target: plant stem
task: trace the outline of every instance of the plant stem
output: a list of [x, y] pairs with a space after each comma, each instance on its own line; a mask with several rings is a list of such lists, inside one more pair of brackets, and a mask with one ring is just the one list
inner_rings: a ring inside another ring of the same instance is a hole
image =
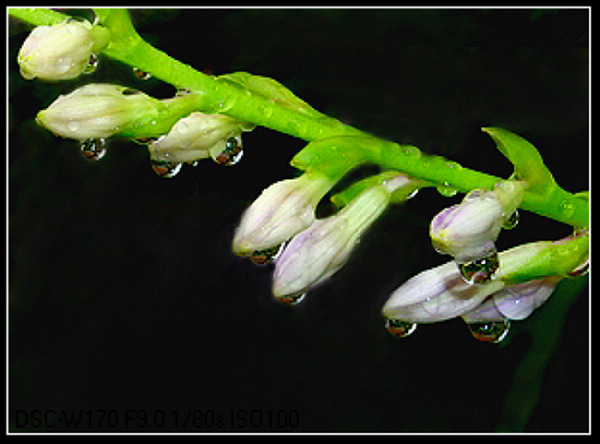
[[[368, 161], [390, 169], [401, 171], [420, 179], [456, 189], [464, 193], [477, 188], [491, 189], [501, 178], [466, 168], [438, 156], [425, 156], [415, 147], [403, 146], [377, 138], [321, 113], [305, 113], [293, 108], [284, 106], [242, 87], [214, 76], [205, 74], [173, 58], [144, 41], [135, 30], [126, 9], [95, 9], [101, 25], [111, 30], [111, 42], [102, 52], [107, 56], [148, 73], [154, 77], [173, 85], [176, 89], [189, 89], [198, 97], [196, 110], [208, 113], [222, 113], [241, 120], [287, 134], [309, 142], [332, 137], [347, 136], [356, 136], [367, 152]], [[577, 227], [589, 225], [589, 201], [574, 196], [556, 185], [542, 193], [526, 192], [521, 208]], [[69, 17], [55, 11], [35, 8], [9, 8], [9, 14], [36, 25], [56, 24]]]

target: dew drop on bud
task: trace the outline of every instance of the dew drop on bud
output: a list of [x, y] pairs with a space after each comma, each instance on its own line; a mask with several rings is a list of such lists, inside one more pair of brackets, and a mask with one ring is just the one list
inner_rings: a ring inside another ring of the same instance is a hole
[[471, 334], [477, 341], [492, 343], [498, 343], [505, 339], [510, 329], [510, 321], [506, 319], [502, 321], [479, 323], [469, 323], [468, 327]]
[[499, 267], [499, 262], [497, 252], [494, 251], [491, 255], [475, 260], [458, 264], [461, 275], [466, 282], [470, 284], [479, 284], [488, 282]]
[[277, 301], [283, 304], [292, 306], [300, 304], [305, 298], [306, 296], [306, 292], [302, 292], [304, 293], [295, 294], [276, 298]]
[[81, 152], [84, 157], [89, 160], [95, 161], [99, 160], [105, 156], [106, 152], [106, 143], [105, 139], [90, 139], [82, 141], [80, 145]]
[[135, 77], [141, 80], [147, 80], [151, 78], [151, 74], [147, 72], [143, 71], [138, 68], [134, 67], [133, 70]]
[[504, 229], [511, 229], [515, 228], [518, 224], [520, 219], [520, 216], [517, 209], [510, 216], [510, 217], [504, 221], [503, 226]]
[[165, 161], [151, 160], [151, 164], [154, 171], [157, 175], [163, 178], [171, 178], [178, 174], [182, 167], [181, 163]]
[[91, 53], [86, 66], [83, 71], [83, 74], [90, 74], [96, 71], [97, 67], [98, 67], [99, 61], [97, 54]]
[[284, 243], [267, 249], [259, 250], [255, 251], [250, 254], [250, 258], [252, 262], [258, 265], [263, 265], [268, 264], [274, 261], [279, 255], [283, 249]]
[[243, 155], [242, 141], [240, 136], [232, 137], [227, 140], [225, 147], [220, 153], [213, 157], [213, 159], [217, 164], [227, 166], [232, 166], [238, 163], [241, 159]]
[[385, 326], [386, 330], [393, 336], [397, 338], [402, 338], [407, 337], [413, 333], [417, 329], [417, 324], [415, 323], [394, 319], [387, 319]]

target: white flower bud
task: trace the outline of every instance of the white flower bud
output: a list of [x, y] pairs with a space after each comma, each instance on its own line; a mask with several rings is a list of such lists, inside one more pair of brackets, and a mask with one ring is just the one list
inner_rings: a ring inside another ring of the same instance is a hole
[[391, 193], [382, 186], [375, 186], [364, 191], [352, 201], [337, 214], [324, 219], [317, 220], [311, 226], [294, 237], [277, 260], [274, 274], [272, 291], [276, 298], [284, 298], [308, 291], [308, 289], [323, 282], [334, 274], [347, 262], [352, 250], [361, 236], [377, 218], [388, 205]]
[[466, 195], [461, 203], [445, 209], [434, 217], [430, 225], [430, 234], [434, 247], [438, 252], [450, 254], [459, 262], [464, 262], [488, 256], [495, 251], [495, 241], [502, 227], [504, 219], [504, 210], [500, 202], [492, 191], [475, 190]]
[[216, 114], [207, 114], [200, 112], [194, 112], [186, 117], [178, 120], [168, 133], [158, 139], [150, 145], [149, 150], [153, 160], [167, 160], [171, 162], [189, 162], [217, 155], [224, 150], [228, 139], [234, 137], [239, 137], [243, 131], [248, 131], [252, 127], [226, 115]]
[[493, 280], [480, 285], [470, 285], [464, 281], [455, 263], [451, 261], [437, 267], [422, 272], [411, 278], [396, 290], [384, 305], [382, 312], [386, 318], [418, 323], [424, 323], [437, 322], [453, 318], [476, 308], [489, 295], [503, 288], [504, 282]]
[[62, 80], [75, 78], [85, 71], [88, 66], [91, 55], [102, 48], [108, 41], [108, 31], [102, 28], [94, 26], [87, 21], [72, 19], [53, 26], [38, 26], [32, 31], [23, 44], [18, 55], [18, 61], [22, 76], [26, 79], [32, 79], [36, 77], [46, 80]]
[[152, 111], [156, 106], [157, 100], [142, 93], [122, 86], [109, 84], [89, 84], [79, 88], [67, 95], [61, 95], [46, 109], [39, 112], [36, 121], [56, 134], [62, 137], [83, 140], [99, 138], [105, 138], [120, 132], [127, 124], [145, 113]]
[[278, 246], [311, 225], [315, 219], [315, 208], [320, 200], [334, 184], [327, 177], [317, 173], [307, 172], [297, 178], [284, 180], [273, 184], [266, 189], [262, 193], [245, 212], [235, 233], [233, 243], [233, 251], [237, 254], [242, 255]]

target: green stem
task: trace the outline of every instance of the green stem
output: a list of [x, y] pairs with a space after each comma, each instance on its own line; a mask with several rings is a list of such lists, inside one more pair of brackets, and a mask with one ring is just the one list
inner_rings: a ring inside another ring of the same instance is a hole
[[[189, 89], [198, 97], [197, 110], [208, 113], [223, 113], [243, 121], [262, 126], [308, 141], [343, 136], [354, 136], [365, 149], [367, 160], [386, 168], [404, 172], [420, 179], [466, 192], [478, 188], [491, 189], [501, 178], [466, 168], [438, 156], [425, 156], [416, 148], [382, 140], [318, 112], [307, 113], [292, 107], [283, 106], [275, 100], [271, 100], [231, 82], [200, 72], [157, 49], [142, 39], [133, 27], [127, 9], [94, 9], [101, 25], [111, 30], [111, 42], [102, 52], [107, 56], [139, 69], [180, 89]], [[526, 192], [521, 208], [577, 227], [589, 225], [589, 201], [577, 197], [555, 185], [540, 193]], [[55, 11], [32, 8], [9, 8], [9, 14], [36, 25], [56, 24], [69, 17]]]

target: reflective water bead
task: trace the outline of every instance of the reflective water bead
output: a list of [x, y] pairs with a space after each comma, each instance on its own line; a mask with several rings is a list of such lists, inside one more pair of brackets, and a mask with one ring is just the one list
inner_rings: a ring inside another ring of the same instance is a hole
[[99, 61], [97, 54], [91, 53], [86, 66], [84, 70], [83, 69], [83, 74], [90, 74], [96, 71], [97, 67], [98, 67]]
[[443, 184], [438, 186], [437, 190], [442, 196], [447, 197], [451, 197], [455, 196], [458, 192], [458, 189], [455, 188], [451, 186], [448, 182], [444, 182]]
[[81, 152], [86, 159], [95, 161], [99, 160], [105, 156], [106, 152], [106, 143], [105, 139], [89, 139], [81, 142], [80, 145]]
[[227, 140], [224, 150], [214, 157], [213, 159], [217, 164], [227, 166], [232, 166], [238, 163], [241, 159], [243, 155], [242, 141], [240, 136], [232, 137]]
[[520, 216], [518, 210], [515, 210], [508, 219], [504, 221], [503, 226], [504, 229], [511, 229], [515, 228], [518, 224], [520, 219]]
[[415, 331], [417, 327], [417, 323], [408, 322], [396, 319], [387, 319], [385, 326], [386, 330], [393, 336], [397, 338], [402, 338], [406, 337], [410, 335]]
[[298, 294], [277, 298], [275, 299], [280, 303], [292, 306], [300, 304], [305, 298], [306, 296], [306, 292]]
[[498, 253], [494, 251], [491, 255], [478, 259], [463, 263], [458, 263], [458, 265], [461, 275], [466, 282], [470, 284], [479, 284], [488, 282], [499, 267]]
[[481, 342], [498, 343], [505, 339], [508, 334], [510, 327], [510, 321], [506, 318], [505, 320], [485, 323], [469, 323], [468, 327], [471, 334], [474, 338]]
[[163, 178], [171, 178], [178, 174], [182, 167], [181, 163], [165, 161], [151, 160], [151, 164], [154, 171], [157, 175]]
[[284, 243], [280, 245], [274, 247], [262, 250], [258, 250], [251, 253], [250, 258], [254, 263], [258, 265], [262, 265], [270, 263], [274, 261], [279, 255], [283, 250]]
[[132, 69], [135, 76], [137, 78], [141, 80], [147, 80], [151, 78], [151, 74], [147, 72], [143, 71], [138, 68], [135, 67]]

